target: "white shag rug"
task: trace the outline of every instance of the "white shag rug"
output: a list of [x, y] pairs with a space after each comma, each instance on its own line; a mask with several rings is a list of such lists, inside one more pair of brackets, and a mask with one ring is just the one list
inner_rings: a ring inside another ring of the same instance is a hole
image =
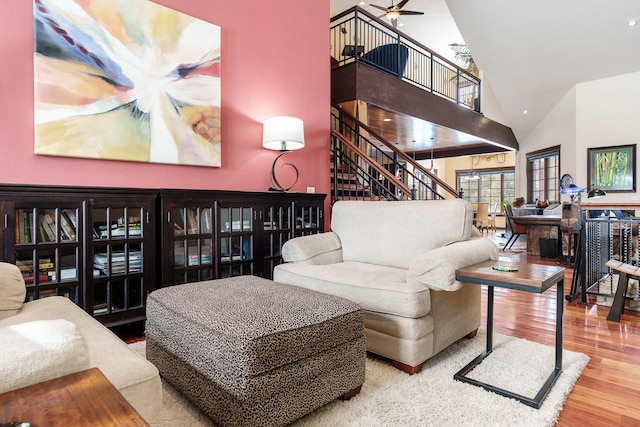
[[[482, 330], [477, 337], [471, 340], [463, 339], [426, 362], [421, 373], [410, 376], [394, 368], [389, 361], [373, 356], [367, 356], [365, 382], [360, 393], [348, 401], [336, 400], [295, 422], [292, 426], [447, 426], [554, 426], [566, 399], [589, 359], [585, 354], [564, 350], [563, 370], [540, 409], [535, 409], [517, 401], [453, 379], [453, 375], [484, 350], [486, 337]], [[467, 376], [530, 397], [535, 395], [554, 368], [555, 348], [517, 338], [494, 334], [494, 351]], [[212, 422], [163, 379], [163, 408], [152, 425], [159, 427], [182, 425], [195, 426], [214, 426]], [[145, 342], [130, 344], [135, 351], [145, 355]]]

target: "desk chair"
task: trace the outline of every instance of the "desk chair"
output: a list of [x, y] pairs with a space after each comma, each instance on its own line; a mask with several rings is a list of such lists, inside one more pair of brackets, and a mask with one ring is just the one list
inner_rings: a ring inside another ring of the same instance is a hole
[[493, 229], [494, 233], [496, 230], [496, 216], [498, 204], [497, 202], [494, 202], [489, 209], [489, 214], [488, 227]]
[[490, 218], [489, 217], [489, 210], [488, 203], [477, 203], [477, 210], [475, 218], [475, 226], [479, 229], [482, 234], [486, 227], [488, 233], [489, 222]]
[[509, 222], [512, 233], [502, 250], [503, 251], [513, 246], [513, 245], [520, 235], [527, 235], [527, 226], [515, 223], [512, 218], [513, 217], [513, 213], [511, 205], [505, 203], [504, 205], [506, 217]]

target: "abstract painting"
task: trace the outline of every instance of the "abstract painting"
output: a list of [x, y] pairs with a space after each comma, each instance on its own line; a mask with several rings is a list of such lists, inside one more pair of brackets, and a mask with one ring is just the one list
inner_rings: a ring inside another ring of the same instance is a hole
[[46, 155], [220, 167], [221, 163], [221, 128], [220, 124], [221, 84], [220, 27], [146, 0], [34, 0], [35, 138], [35, 154]]

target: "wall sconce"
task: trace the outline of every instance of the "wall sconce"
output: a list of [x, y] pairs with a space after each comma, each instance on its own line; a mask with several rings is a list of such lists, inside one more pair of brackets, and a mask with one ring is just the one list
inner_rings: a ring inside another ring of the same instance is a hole
[[274, 161], [270, 173], [272, 185], [269, 191], [287, 191], [293, 187], [297, 182], [299, 174], [296, 166], [290, 163], [283, 164], [282, 167], [289, 166], [293, 168], [295, 172], [295, 181], [288, 187], [283, 187], [278, 181], [275, 174], [275, 168], [277, 162], [281, 156], [290, 151], [303, 148], [305, 144], [304, 137], [304, 130], [303, 121], [299, 118], [288, 116], [277, 116], [266, 119], [263, 123], [263, 147], [268, 149], [281, 151]]

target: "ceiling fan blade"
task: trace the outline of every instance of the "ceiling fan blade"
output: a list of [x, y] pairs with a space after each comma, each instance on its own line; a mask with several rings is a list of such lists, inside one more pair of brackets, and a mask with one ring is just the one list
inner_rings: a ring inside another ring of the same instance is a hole
[[410, 0], [403, 0], [399, 2], [396, 6], [399, 10], [400, 9]]
[[424, 15], [424, 12], [412, 11], [402, 11], [402, 10], [398, 12], [400, 13], [398, 14], [403, 15]]
[[370, 4], [370, 6], [384, 11], [387, 12], [388, 8], [387, 7], [377, 6], [379, 5]]

